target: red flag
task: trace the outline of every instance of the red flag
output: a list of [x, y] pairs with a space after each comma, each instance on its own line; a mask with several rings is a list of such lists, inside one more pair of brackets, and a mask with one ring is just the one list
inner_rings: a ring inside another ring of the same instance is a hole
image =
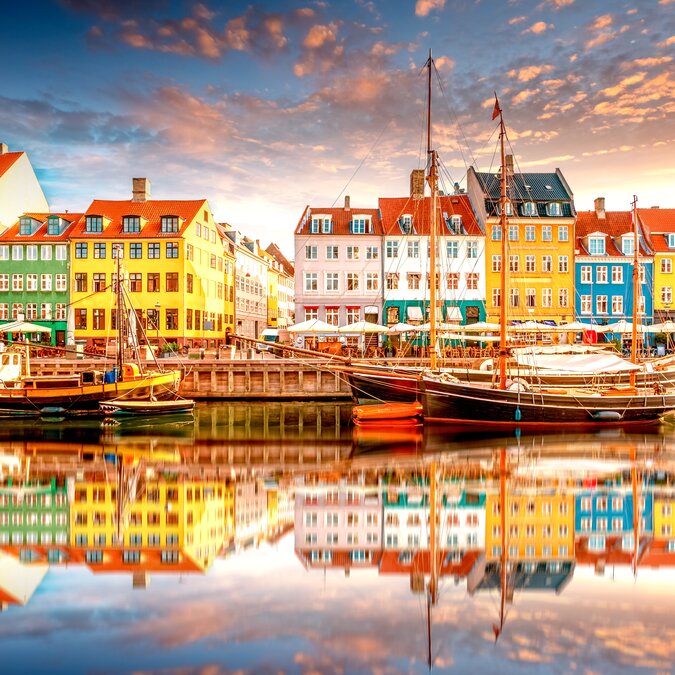
[[492, 115], [492, 120], [496, 119], [500, 114], [501, 112], [496, 94], [495, 95], [495, 103]]

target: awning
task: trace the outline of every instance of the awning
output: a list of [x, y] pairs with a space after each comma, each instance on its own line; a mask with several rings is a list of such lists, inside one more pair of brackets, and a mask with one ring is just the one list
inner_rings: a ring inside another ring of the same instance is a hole
[[446, 315], [446, 321], [450, 323], [461, 322], [463, 317], [460, 308], [455, 306], [446, 307], [445, 311]]
[[50, 333], [52, 332], [51, 328], [23, 321], [14, 321], [0, 326], [0, 333]]
[[408, 320], [417, 320], [421, 321], [423, 318], [422, 308], [418, 306], [408, 306], [406, 310]]

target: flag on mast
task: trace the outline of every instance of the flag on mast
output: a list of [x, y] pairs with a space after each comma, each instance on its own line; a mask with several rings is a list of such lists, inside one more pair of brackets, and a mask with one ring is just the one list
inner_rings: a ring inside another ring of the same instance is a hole
[[501, 113], [501, 111], [496, 93], [495, 94], [495, 103], [492, 115], [492, 120], [496, 119]]

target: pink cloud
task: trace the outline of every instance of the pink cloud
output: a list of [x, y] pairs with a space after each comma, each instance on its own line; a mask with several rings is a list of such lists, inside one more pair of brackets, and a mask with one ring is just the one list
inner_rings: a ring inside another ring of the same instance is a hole
[[674, 35], [658, 43], [657, 44], [656, 46], [661, 48], [671, 46], [675, 44], [675, 35]]
[[533, 33], [534, 34], [541, 34], [545, 32], [554, 28], [554, 24], [547, 24], [543, 20], [535, 23], [525, 30], [521, 31], [521, 34]]
[[316, 24], [310, 28], [303, 42], [303, 46], [308, 49], [319, 49], [327, 43], [330, 42], [334, 43], [336, 41], [337, 27], [335, 24], [326, 25]]
[[596, 17], [593, 23], [589, 26], [589, 30], [594, 31], [601, 30], [610, 26], [613, 24], [613, 17], [608, 14]]
[[415, 15], [423, 17], [428, 16], [432, 11], [437, 10], [441, 10], [445, 7], [446, 0], [417, 0], [415, 8]]
[[549, 73], [553, 70], [553, 66], [549, 64], [545, 64], [543, 65], [534, 65], [508, 71], [508, 76], [516, 79], [521, 82], [527, 82], [534, 79], [540, 75]]
[[527, 20], [527, 16], [521, 15], [523, 16], [519, 16], [511, 18], [508, 22], [509, 25], [515, 25], [521, 23], [522, 23]]

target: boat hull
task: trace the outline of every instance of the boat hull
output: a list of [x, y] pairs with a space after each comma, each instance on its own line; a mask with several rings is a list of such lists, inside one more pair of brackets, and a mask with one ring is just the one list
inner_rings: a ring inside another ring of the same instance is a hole
[[568, 394], [539, 391], [516, 391], [502, 390], [457, 382], [445, 382], [426, 377], [420, 380], [424, 418], [429, 421], [474, 426], [512, 428], [558, 428], [564, 426], [579, 428], [658, 424], [663, 416], [675, 410], [675, 394], [603, 395], [580, 392]]
[[90, 411], [98, 411], [100, 403], [122, 397], [129, 399], [148, 400], [152, 397], [158, 400], [172, 399], [178, 392], [182, 376], [180, 369], [159, 373], [151, 373], [123, 381], [118, 381], [113, 383], [87, 384], [76, 386], [42, 388], [12, 387], [0, 389], [0, 415], [10, 416], [23, 413], [38, 413], [46, 408], [52, 411], [60, 410], [64, 414], [73, 414]]

